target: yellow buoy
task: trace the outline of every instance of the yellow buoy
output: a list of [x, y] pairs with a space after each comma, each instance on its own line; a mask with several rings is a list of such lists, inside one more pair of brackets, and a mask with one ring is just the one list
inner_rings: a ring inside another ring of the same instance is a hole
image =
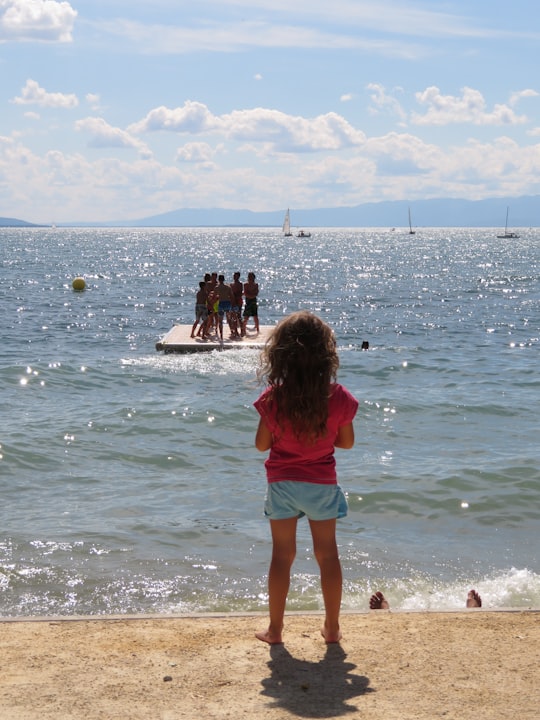
[[72, 285], [73, 289], [77, 291], [81, 291], [85, 289], [86, 285], [85, 281], [83, 277], [77, 277], [73, 279]]

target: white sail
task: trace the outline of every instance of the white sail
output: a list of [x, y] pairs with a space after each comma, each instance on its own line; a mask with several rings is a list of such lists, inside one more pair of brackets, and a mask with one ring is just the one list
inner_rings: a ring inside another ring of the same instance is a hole
[[283, 231], [284, 235], [288, 237], [292, 235], [292, 234], [290, 230], [290, 214], [289, 209], [287, 209], [284, 220], [283, 225]]
[[409, 234], [415, 234], [415, 232], [412, 228], [411, 214], [410, 207], [408, 211], [409, 221]]

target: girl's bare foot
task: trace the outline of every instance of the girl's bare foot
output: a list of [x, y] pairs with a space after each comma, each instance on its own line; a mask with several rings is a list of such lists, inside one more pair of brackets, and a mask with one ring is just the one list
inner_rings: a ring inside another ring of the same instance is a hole
[[325, 625], [321, 630], [321, 634], [327, 644], [332, 644], [340, 642], [342, 638], [342, 634], [338, 627], [338, 631], [331, 632], [327, 630]]
[[389, 609], [390, 607], [388, 602], [385, 598], [382, 592], [378, 591], [372, 595], [370, 599], [369, 605], [371, 610]]
[[268, 630], [260, 632], [256, 632], [255, 635], [256, 638], [271, 645], [282, 644], [283, 642], [281, 637], [281, 633], [277, 634], [273, 633], [269, 628]]

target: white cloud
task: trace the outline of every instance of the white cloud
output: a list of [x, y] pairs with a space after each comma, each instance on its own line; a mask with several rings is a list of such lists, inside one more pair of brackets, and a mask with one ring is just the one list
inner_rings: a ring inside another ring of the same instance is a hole
[[[538, 169], [540, 165], [540, 144], [523, 147], [509, 138], [502, 137], [493, 142], [473, 141], [443, 149], [409, 133], [389, 133], [382, 136], [368, 138], [364, 144], [340, 151], [286, 156], [283, 162], [258, 164], [254, 154], [246, 156], [246, 162], [231, 168], [227, 162], [217, 162], [224, 148], [200, 142], [187, 143], [176, 153], [182, 167], [143, 156], [127, 160], [111, 157], [99, 157], [92, 161], [81, 154], [52, 150], [40, 155], [25, 146], [19, 137], [0, 137], [0, 197], [12, 216], [27, 218], [28, 208], [32, 206], [32, 219], [38, 222], [94, 219], [113, 220], [146, 216], [178, 207], [205, 207], [214, 206], [218, 197], [220, 207], [249, 207], [255, 210], [269, 208], [287, 204], [287, 198], [294, 197], [297, 204], [306, 207], [345, 205], [388, 199], [442, 196], [478, 198], [496, 194], [525, 194], [538, 185]], [[103, 140], [107, 137], [129, 146], [130, 141], [122, 132], [88, 117], [80, 130], [101, 132]]]
[[77, 13], [71, 6], [69, 2], [58, 2], [54, 0], [0, 0], [0, 42], [19, 41], [71, 42], [73, 28]]
[[518, 103], [522, 98], [536, 97], [540, 96], [538, 92], [532, 89], [524, 89], [524, 90], [513, 92], [510, 98], [509, 103], [512, 107]]
[[358, 194], [362, 194], [362, 202], [378, 202], [385, 199], [440, 197], [465, 197], [471, 199], [480, 199], [494, 195], [517, 195], [529, 193], [531, 187], [538, 187], [538, 169], [540, 165], [540, 144], [523, 147], [506, 137], [487, 143], [474, 142], [443, 148], [426, 142], [411, 134], [390, 133], [382, 136], [370, 138], [363, 149], [348, 156], [324, 156], [318, 173], [312, 163], [305, 168], [309, 172], [311, 185], [309, 206], [313, 206], [313, 190], [325, 181], [327, 185], [326, 203], [330, 203], [334, 192], [343, 205], [358, 204]]
[[[243, 16], [254, 10], [258, 16], [263, 16], [262, 10], [266, 10], [268, 14], [282, 18], [289, 16], [302, 18], [304, 22], [319, 22], [332, 25], [341, 24], [345, 27], [363, 28], [368, 31], [376, 31], [432, 37], [476, 37], [497, 36], [501, 34], [485, 26], [485, 18], [461, 15], [429, 8], [429, 3], [413, 3], [400, 0], [375, 0], [360, 2], [356, 0], [334, 0], [331, 4], [324, 0], [310, 0], [304, 3], [292, 3], [288, 0], [229, 0], [226, 4], [244, 8]], [[198, 3], [200, 7], [210, 4], [203, 0]], [[210, 0], [211, 5], [216, 4]]]
[[75, 122], [75, 130], [87, 132], [91, 135], [89, 146], [95, 148], [122, 148], [135, 149], [142, 155], [146, 157], [150, 157], [151, 153], [146, 145], [137, 138], [133, 137], [130, 133], [118, 128], [113, 127], [101, 118], [93, 117], [89, 117]]
[[[100, 30], [136, 46], [139, 52], [162, 54], [183, 54], [202, 50], [209, 52], [237, 52], [252, 48], [278, 48], [357, 49], [390, 57], [419, 57], [434, 52], [419, 45], [427, 39], [432, 46], [439, 38], [462, 39], [474, 39], [500, 38], [513, 33], [492, 29], [481, 11], [477, 16], [440, 11], [421, 4], [394, 0], [374, 0], [363, 2], [356, 0], [336, 0], [332, 3], [322, 0], [292, 3], [288, 0], [231, 0], [220, 2], [200, 0], [196, 3], [178, 0], [174, 5], [182, 20], [176, 23], [151, 24], [132, 19], [116, 18], [100, 25]], [[474, 6], [470, 6], [469, 13], [474, 13]]]
[[487, 110], [487, 104], [481, 92], [468, 87], [464, 87], [461, 96], [443, 95], [437, 86], [433, 86], [415, 94], [418, 103], [427, 107], [426, 114], [412, 113], [411, 120], [416, 125], [445, 125], [455, 123], [469, 123], [475, 125], [515, 125], [527, 122], [526, 116], [517, 116], [509, 105], [501, 104], [495, 104], [492, 110]]
[[25, 86], [21, 92], [21, 96], [14, 98], [11, 102], [15, 104], [24, 105], [34, 104], [44, 107], [52, 107], [70, 109], [78, 106], [79, 102], [76, 94], [50, 93], [40, 87], [36, 81], [28, 79]]
[[159, 131], [185, 132], [195, 134], [216, 130], [217, 120], [204, 104], [187, 100], [181, 108], [171, 109], [162, 106], [150, 111], [144, 119], [131, 125], [127, 130], [137, 133]]
[[407, 41], [398, 40], [394, 37], [375, 37], [367, 28], [364, 36], [351, 30], [350, 23], [331, 32], [306, 21], [296, 25], [278, 19], [265, 21], [258, 19], [233, 22], [227, 19], [217, 22], [200, 19], [191, 28], [187, 21], [178, 26], [171, 25], [145, 24], [129, 20], [99, 23], [99, 30], [117, 38], [117, 42], [124, 41], [136, 48], [139, 53], [158, 55], [164, 54], [181, 55], [202, 51], [212, 53], [230, 53], [263, 48], [280, 49], [355, 50], [397, 58], [411, 58], [425, 55], [425, 51]]
[[354, 129], [342, 116], [332, 112], [310, 119], [288, 115], [279, 111], [262, 108], [234, 111], [229, 114], [214, 116], [205, 105], [197, 102], [187, 101], [182, 107], [171, 109], [162, 106], [149, 112], [146, 118], [128, 128], [130, 132], [138, 133], [156, 131], [170, 131], [179, 133], [202, 134], [217, 134], [236, 141], [268, 143], [278, 152], [337, 150], [341, 148], [361, 145], [365, 140], [364, 132]]
[[402, 121], [406, 120], [406, 114], [399, 101], [393, 96], [388, 94], [385, 88], [381, 85], [377, 83], [371, 83], [367, 85], [367, 89], [371, 91], [370, 99], [371, 103], [369, 110], [372, 114], [376, 114], [384, 112], [394, 115]]
[[[141, 217], [158, 208], [156, 212], [170, 209], [171, 193], [183, 187], [183, 176], [177, 168], [161, 165], [154, 160], [141, 158], [131, 162], [124, 162], [115, 158], [102, 158], [92, 162], [80, 154], [68, 154], [55, 149], [39, 156], [14, 138], [0, 137], [0, 189], [3, 205], [12, 208], [14, 217], [28, 217], [29, 208], [32, 204], [32, 217], [41, 222], [104, 218], [111, 220], [134, 216]], [[197, 186], [192, 178], [187, 178], [186, 182]]]
[[215, 151], [210, 144], [199, 142], [194, 142], [192, 143], [188, 143], [177, 149], [176, 160], [189, 163], [210, 163], [215, 153]]
[[91, 93], [87, 93], [85, 97], [86, 101], [95, 112], [101, 109], [101, 99], [99, 94]]
[[445, 151], [435, 145], [426, 142], [414, 134], [391, 132], [385, 135], [371, 138], [366, 142], [365, 154], [375, 165], [374, 182], [382, 186], [388, 181], [388, 187], [384, 192], [392, 194], [404, 179], [408, 179], [409, 185], [411, 189], [424, 184], [426, 178], [431, 177], [432, 173], [438, 173], [445, 162]]

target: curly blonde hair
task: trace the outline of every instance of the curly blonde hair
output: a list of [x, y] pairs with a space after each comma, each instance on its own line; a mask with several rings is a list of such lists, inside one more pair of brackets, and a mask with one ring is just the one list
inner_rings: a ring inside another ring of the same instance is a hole
[[314, 442], [325, 433], [328, 415], [328, 402], [332, 382], [336, 379], [339, 362], [334, 334], [330, 327], [317, 316], [307, 311], [298, 311], [284, 318], [271, 333], [262, 352], [258, 376], [260, 380], [265, 380], [271, 389], [267, 400], [276, 405], [276, 416], [279, 421], [287, 420], [296, 436], [308, 442]]

